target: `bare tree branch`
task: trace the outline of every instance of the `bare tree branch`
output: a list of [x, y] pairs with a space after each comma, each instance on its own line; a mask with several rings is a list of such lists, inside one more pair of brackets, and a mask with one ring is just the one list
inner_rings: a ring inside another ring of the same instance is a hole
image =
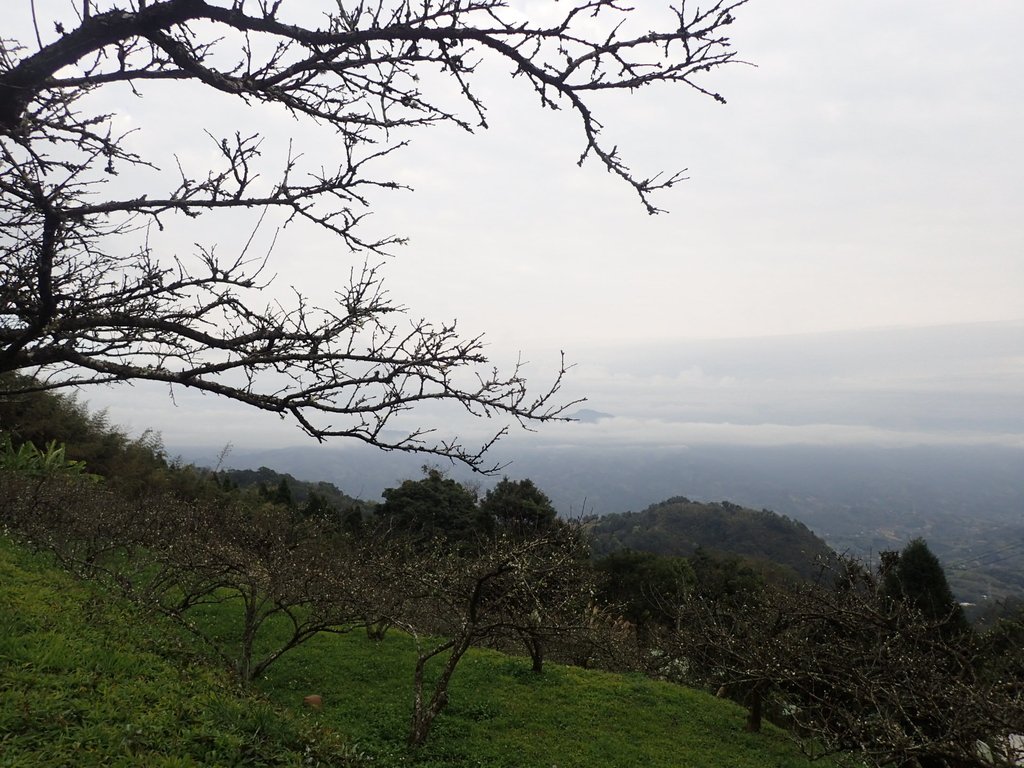
[[[636, 176], [603, 137], [590, 100], [597, 92], [628, 92], [657, 83], [677, 83], [722, 100], [699, 81], [703, 74], [735, 59], [725, 32], [742, 0], [720, 0], [705, 8], [669, 7], [662, 29], [637, 31], [636, 12], [617, 0], [579, 0], [566, 4], [557, 20], [543, 24], [528, 20], [502, 0], [377, 0], [365, 4], [326, 3], [317, 27], [301, 16], [285, 18], [282, 2], [179, 0], [146, 3], [109, 0], [79, 5], [77, 25], [30, 53], [15, 41], [0, 40], [0, 369], [37, 371], [40, 388], [129, 380], [153, 380], [210, 392], [292, 418], [314, 437], [352, 436], [386, 449], [412, 450], [452, 457], [483, 470], [482, 450], [422, 428], [393, 433], [394, 417], [425, 401], [453, 402], [473, 414], [525, 425], [562, 417], [569, 404], [556, 399], [566, 365], [541, 394], [529, 394], [521, 365], [506, 373], [487, 369], [482, 338], [460, 338], [454, 324], [412, 319], [383, 290], [376, 260], [404, 240], [400, 236], [364, 237], [361, 226], [375, 190], [401, 188], [401, 180], [373, 174], [377, 162], [407, 145], [407, 130], [448, 122], [469, 131], [486, 124], [486, 107], [473, 75], [483, 59], [500, 60], [537, 93], [542, 108], [569, 109], [583, 128], [582, 162], [591, 156], [634, 189], [649, 213], [658, 212], [651, 195], [681, 180], [681, 173]], [[115, 128], [114, 117], [86, 109], [87, 95], [112, 84], [126, 84], [135, 90], [185, 80], [253, 106], [278, 105], [297, 117], [335, 130], [335, 167], [321, 167], [291, 148], [278, 170], [264, 158], [261, 134], [248, 131], [211, 139], [218, 152], [216, 165], [200, 175], [186, 169], [170, 150], [163, 156], [141, 157]], [[161, 253], [149, 240], [174, 216], [236, 210], [280, 212], [285, 223], [306, 222], [327, 231], [366, 261], [326, 309], [296, 293], [291, 307], [260, 303], [264, 263], [247, 255], [224, 259], [213, 246], [201, 246], [191, 255]], [[146, 193], [118, 197], [110, 180], [128, 169], [152, 174]], [[427, 73], [439, 73], [454, 85], [456, 109], [451, 98]]]

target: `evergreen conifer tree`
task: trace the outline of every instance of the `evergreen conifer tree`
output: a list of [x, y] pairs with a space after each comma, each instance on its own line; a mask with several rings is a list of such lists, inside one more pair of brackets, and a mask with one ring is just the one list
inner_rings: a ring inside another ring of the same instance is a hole
[[943, 620], [952, 632], [961, 632], [969, 628], [961, 606], [955, 599], [939, 560], [931, 551], [924, 539], [918, 538], [908, 543], [899, 554], [885, 553], [888, 557], [883, 557], [882, 585], [885, 596], [892, 600], [908, 601], [928, 619]]

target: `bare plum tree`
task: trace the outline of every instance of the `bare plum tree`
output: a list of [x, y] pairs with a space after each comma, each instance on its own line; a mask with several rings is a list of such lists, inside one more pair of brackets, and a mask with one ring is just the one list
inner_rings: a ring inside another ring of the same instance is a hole
[[[505, 0], [328, 0], [302, 4], [277, 0], [69, 0], [70, 15], [42, 19], [32, 4], [35, 36], [0, 41], [0, 371], [31, 372], [42, 389], [117, 381], [150, 380], [212, 393], [291, 418], [316, 439], [346, 435], [386, 449], [412, 450], [449, 457], [483, 470], [484, 449], [424, 427], [394, 425], [395, 417], [426, 401], [448, 402], [479, 416], [499, 416], [507, 425], [536, 423], [564, 416], [566, 405], [557, 395], [566, 364], [540, 394], [528, 391], [521, 365], [504, 372], [489, 367], [481, 337], [460, 337], [454, 324], [412, 320], [384, 291], [375, 261], [403, 239], [397, 236], [368, 237], [360, 223], [373, 206], [373, 191], [404, 186], [378, 162], [406, 145], [410, 130], [449, 122], [470, 131], [486, 126], [484, 97], [475, 71], [485, 59], [496, 59], [534, 90], [542, 108], [569, 110], [582, 128], [582, 151], [634, 189], [649, 213], [657, 212], [651, 196], [683, 178], [678, 174], [635, 175], [603, 137], [592, 107], [598, 93], [628, 93], [655, 83], [678, 83], [722, 101], [700, 77], [735, 58], [725, 32], [742, 0], [717, 0], [697, 9], [686, 0], [666, 10], [660, 29], [640, 28], [636, 10], [617, 0], [572, 0], [537, 22]], [[219, 255], [213, 244], [198, 245], [188, 255], [155, 243], [171, 218], [247, 209], [255, 221], [268, 213], [328, 231], [361, 257], [333, 306], [322, 307], [301, 294], [289, 305], [258, 298], [267, 281], [264, 257]], [[178, 159], [184, 146], [142, 151], [109, 110], [111, 93], [158, 93], [165, 110], [177, 109], [183, 83], [253, 109], [249, 125], [259, 125], [261, 107], [334, 130], [335, 143], [314, 159], [293, 149], [274, 162], [261, 154], [266, 131], [247, 127], [223, 138], [210, 133], [219, 160], [198, 174]], [[115, 181], [119, 175], [143, 180], [142, 192]]]

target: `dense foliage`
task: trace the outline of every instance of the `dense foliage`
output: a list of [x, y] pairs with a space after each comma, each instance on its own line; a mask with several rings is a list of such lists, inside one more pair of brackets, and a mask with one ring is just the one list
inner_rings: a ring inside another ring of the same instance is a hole
[[529, 479], [514, 481], [505, 476], [494, 488], [488, 490], [480, 505], [482, 513], [491, 520], [496, 528], [519, 535], [549, 529], [556, 521], [557, 513], [547, 495]]
[[613, 606], [620, 615], [634, 626], [641, 636], [653, 625], [671, 626], [676, 618], [672, 607], [694, 588], [696, 579], [693, 569], [685, 558], [662, 556], [630, 550], [620, 550], [595, 561], [595, 568], [600, 578], [598, 596], [605, 604]]
[[384, 501], [375, 512], [385, 523], [419, 540], [428, 541], [441, 537], [457, 542], [471, 541], [485, 533], [489, 533], [493, 527], [478, 507], [476, 494], [460, 483], [446, 476], [437, 468], [425, 468], [424, 477], [418, 480], [405, 480], [398, 487], [386, 489], [383, 494]]
[[940, 623], [945, 633], [963, 633], [969, 631], [962, 607], [956, 602], [941, 564], [923, 539], [918, 538], [910, 542], [899, 552], [882, 553], [880, 566], [881, 576], [881, 590], [889, 600], [906, 603], [924, 617]]

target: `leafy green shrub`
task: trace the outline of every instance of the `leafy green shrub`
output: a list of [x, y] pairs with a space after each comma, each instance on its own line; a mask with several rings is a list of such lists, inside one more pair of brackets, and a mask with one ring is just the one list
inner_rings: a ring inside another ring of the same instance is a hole
[[61, 475], [85, 477], [99, 481], [99, 476], [86, 473], [86, 462], [67, 459], [65, 445], [53, 440], [49, 441], [44, 449], [39, 449], [30, 440], [15, 447], [10, 435], [4, 435], [0, 441], [0, 471], [11, 471], [36, 476], [46, 476]]

